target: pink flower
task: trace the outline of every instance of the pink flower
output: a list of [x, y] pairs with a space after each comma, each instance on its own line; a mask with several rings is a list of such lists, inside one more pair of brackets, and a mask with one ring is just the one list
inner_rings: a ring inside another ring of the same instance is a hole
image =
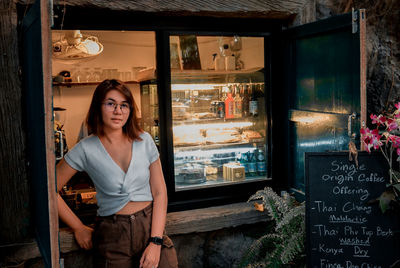
[[400, 103], [399, 101], [396, 105], [395, 103], [395, 107], [396, 107], [398, 112], [400, 112]]
[[375, 149], [379, 149], [380, 147], [381, 145], [382, 147], [382, 142], [380, 140], [381, 136], [379, 135], [375, 136], [374, 135], [371, 142], [374, 148]]
[[397, 153], [400, 158], [400, 147], [398, 148], [397, 149]]
[[378, 149], [381, 145], [382, 147], [382, 142], [380, 141], [381, 135], [379, 135], [379, 133], [378, 129], [370, 130], [368, 129], [370, 128], [362, 128], [360, 131], [362, 136], [362, 140], [367, 146], [366, 150], [370, 153], [372, 146], [374, 149]]
[[371, 114], [370, 117], [372, 120], [372, 124], [377, 124], [378, 126], [385, 123], [387, 121], [386, 117], [385, 117], [382, 115], [377, 116], [373, 114]]
[[391, 119], [387, 119], [386, 123], [387, 127], [387, 129], [389, 132], [397, 129], [399, 126], [395, 120]]
[[371, 151], [372, 144], [367, 144], [366, 150], [369, 154]]
[[400, 137], [395, 135], [389, 135], [388, 140], [390, 140], [392, 142], [392, 146], [395, 148], [400, 148]]
[[368, 127], [366, 128], [362, 128], [360, 129], [361, 137], [362, 141], [366, 143], [366, 140], [369, 139], [372, 134], [371, 133], [371, 132]]
[[371, 138], [372, 136], [376, 136], [376, 135], [380, 136], [379, 133], [378, 129], [375, 129], [371, 130], [367, 127], [368, 128], [361, 128], [361, 130], [360, 131], [363, 136], [367, 138]]
[[396, 105], [395, 103], [396, 110], [394, 112], [394, 118], [400, 118], [400, 103], [399, 101]]

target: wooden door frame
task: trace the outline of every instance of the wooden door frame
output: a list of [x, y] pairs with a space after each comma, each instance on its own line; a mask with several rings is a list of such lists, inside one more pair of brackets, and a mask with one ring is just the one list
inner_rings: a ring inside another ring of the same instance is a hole
[[[358, 21], [359, 21], [360, 41], [360, 100], [361, 110], [360, 119], [361, 127], [366, 126], [367, 118], [367, 91], [366, 87], [367, 77], [367, 70], [366, 47], [366, 9], [360, 9], [358, 13], [360, 17]], [[359, 148], [363, 151], [365, 151], [365, 144], [362, 141]]]
[[48, 192], [49, 222], [50, 230], [49, 229], [50, 238], [51, 260], [51, 267], [59, 268], [59, 247], [58, 234], [59, 230], [58, 217], [57, 192], [55, 162], [55, 154], [53, 110], [52, 70], [51, 57], [51, 32], [52, 20], [51, 16], [52, 4], [52, 0], [40, 0], [41, 37], [42, 49], [43, 94], [44, 100], [45, 122], [44, 121], [45, 133], [46, 159], [47, 182]]

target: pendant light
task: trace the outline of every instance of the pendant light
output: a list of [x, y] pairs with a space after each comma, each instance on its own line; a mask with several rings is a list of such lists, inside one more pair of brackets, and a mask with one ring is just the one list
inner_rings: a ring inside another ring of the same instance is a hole
[[52, 55], [53, 59], [62, 63], [67, 64], [73, 64], [94, 59], [97, 56], [103, 51], [103, 45], [99, 42], [97, 37], [94, 36], [84, 35], [81, 34], [80, 30], [69, 30], [64, 32], [66, 33], [59, 39], [53, 42], [52, 47]]

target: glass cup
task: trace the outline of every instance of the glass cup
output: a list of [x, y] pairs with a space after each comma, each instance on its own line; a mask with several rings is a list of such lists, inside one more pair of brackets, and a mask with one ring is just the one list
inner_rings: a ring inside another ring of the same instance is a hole
[[90, 68], [89, 67], [85, 67], [84, 69], [83, 67], [83, 82], [90, 82], [91, 76]]
[[126, 81], [131, 81], [132, 79], [131, 72], [127, 71], [123, 73], [123, 80]]
[[119, 79], [119, 74], [118, 69], [110, 69], [111, 71], [110, 75], [112, 76], [108, 79]]
[[123, 81], [124, 79], [123, 80], [124, 75], [123, 77], [124, 73], [125, 72], [117, 72], [116, 80], [117, 79]]
[[109, 79], [111, 78], [111, 69], [103, 69], [102, 76], [102, 80]]
[[83, 80], [83, 74], [79, 68], [77, 68], [75, 72], [75, 74], [74, 72], [72, 76], [73, 82], [75, 82], [79, 83], [83, 82], [84, 78]]
[[75, 68], [71, 68], [70, 72], [71, 78], [71, 82], [76, 82], [75, 79], [74, 75], [76, 74], [77, 69]]
[[97, 82], [101, 81], [102, 77], [102, 73], [101, 68], [97, 67], [95, 69], [94, 67], [93, 77], [93, 81]]

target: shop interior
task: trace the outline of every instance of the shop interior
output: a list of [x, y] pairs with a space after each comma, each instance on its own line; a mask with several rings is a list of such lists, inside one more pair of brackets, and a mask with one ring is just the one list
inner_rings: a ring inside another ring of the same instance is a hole
[[[173, 155], [168, 156], [174, 170], [173, 183], [175, 192], [243, 184], [270, 180], [270, 172], [267, 167], [270, 151], [268, 147], [268, 97], [266, 93], [264, 43], [264, 37], [193, 35], [169, 35], [170, 88], [166, 89], [157, 89], [156, 37], [153, 31], [88, 31], [54, 30], [52, 34], [53, 52], [52, 70], [56, 157], [58, 161], [81, 139], [89, 135], [84, 122], [88, 111], [92, 95], [98, 83], [105, 79], [118, 79], [124, 81], [131, 90], [137, 106], [140, 123], [143, 130], [151, 134], [157, 146], [160, 146], [159, 114], [170, 111], [169, 121], [171, 137], [167, 139], [172, 142]], [[62, 190], [63, 197], [74, 210], [92, 215], [96, 206], [95, 190], [89, 178], [83, 173], [78, 173]], [[159, 109], [159, 90], [170, 90], [170, 99], [164, 100], [170, 110], [164, 111]]]

